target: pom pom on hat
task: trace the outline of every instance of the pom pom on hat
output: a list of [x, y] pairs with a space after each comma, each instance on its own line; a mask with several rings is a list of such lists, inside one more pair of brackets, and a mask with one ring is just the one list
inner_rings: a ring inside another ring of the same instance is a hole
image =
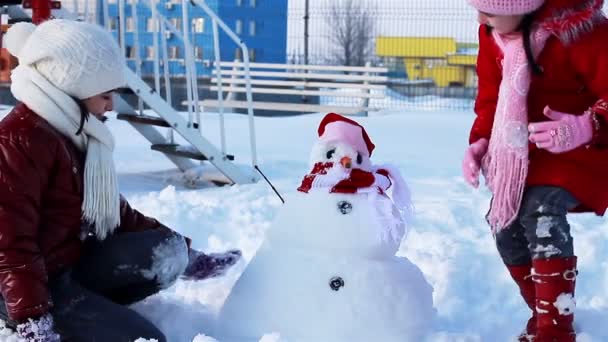
[[544, 4], [545, 0], [467, 0], [470, 5], [482, 12], [495, 15], [522, 15], [534, 12]]
[[318, 129], [319, 140], [327, 142], [344, 142], [352, 146], [359, 152], [366, 153], [370, 157], [375, 147], [364, 128], [357, 122], [335, 113], [328, 113], [322, 120]]
[[29, 38], [36, 28], [34, 24], [27, 22], [18, 22], [11, 26], [5, 35], [3, 44], [12, 55], [19, 58], [21, 50], [25, 45]]

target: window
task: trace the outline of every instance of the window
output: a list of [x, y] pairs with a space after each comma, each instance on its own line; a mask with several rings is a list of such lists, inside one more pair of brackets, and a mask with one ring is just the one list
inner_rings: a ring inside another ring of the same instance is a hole
[[203, 47], [198, 46], [194, 48], [194, 53], [196, 61], [197, 60], [203, 60], [204, 56]]
[[153, 18], [147, 18], [146, 27], [146, 31], [149, 32], [158, 32], [159, 30], [159, 28], [158, 21]]
[[135, 47], [131, 46], [125, 46], [125, 51], [126, 56], [124, 56], [128, 59], [134, 59], [136, 58], [136, 54], [137, 50]]
[[240, 7], [241, 5], [242, 7], [243, 2], [242, 0], [236, 0], [236, 6]]
[[249, 51], [249, 58], [250, 62], [255, 62], [256, 60], [256, 50], [254, 48], [250, 48]]
[[249, 35], [251, 36], [255, 36], [256, 34], [256, 22], [252, 20], [252, 21], [249, 22]]
[[151, 60], [153, 60], [155, 55], [155, 51], [153, 46], [147, 46], [146, 49], [146, 59]]
[[135, 26], [135, 22], [133, 17], [127, 17], [126, 20], [126, 32], [134, 32]]
[[235, 53], [235, 60], [237, 60], [241, 61], [242, 59], [242, 52], [241, 48], [236, 48]]
[[171, 46], [167, 48], [169, 53], [168, 55], [169, 59], [178, 59], [180, 58], [180, 54], [179, 47], [175, 46]]
[[116, 17], [112, 17], [109, 19], [110, 29], [110, 30], [114, 30], [114, 31], [118, 30], [118, 18]]
[[203, 33], [204, 31], [204, 25], [205, 23], [204, 18], [196, 18], [192, 20], [193, 32], [198, 33]]
[[243, 25], [242, 20], [238, 19], [237, 18], [235, 25], [235, 33], [238, 34], [242, 34]]
[[179, 18], [172, 18], [171, 17], [170, 22], [176, 29], [181, 30], [181, 19]]
[[255, 8], [256, 6], [256, 0], [250, 0], [250, 6]]

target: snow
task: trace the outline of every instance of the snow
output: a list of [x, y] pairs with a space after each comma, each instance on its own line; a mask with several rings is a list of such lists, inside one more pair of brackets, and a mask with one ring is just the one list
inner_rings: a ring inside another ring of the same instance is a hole
[[[512, 341], [525, 325], [529, 312], [501, 261], [484, 218], [490, 198], [487, 190], [469, 188], [460, 175], [461, 161], [473, 115], [471, 111], [441, 110], [419, 110], [413, 105], [401, 110], [384, 111], [357, 120], [363, 124], [376, 146], [373, 162], [397, 164], [411, 188], [417, 215], [407, 238], [401, 245], [397, 255], [405, 257], [420, 269], [433, 289], [433, 301], [439, 317], [429, 341]], [[238, 278], [261, 245], [267, 231], [282, 207], [281, 201], [263, 180], [256, 184], [217, 188], [213, 187], [194, 189], [185, 186], [170, 162], [156, 152], [150, 151], [149, 144], [126, 123], [111, 119], [108, 124], [117, 138], [115, 157], [122, 192], [134, 207], [193, 239], [193, 247], [212, 252], [235, 248], [242, 249], [245, 261], [238, 264], [223, 278], [197, 282], [179, 280], [170, 288], [133, 306], [136, 310], [156, 324], [172, 342], [193, 341], [213, 337], [214, 319]], [[591, 214], [571, 214], [569, 218], [578, 260], [579, 276], [577, 280], [575, 325], [581, 341], [608, 341], [608, 292], [608, 222]], [[256, 118], [259, 166], [282, 194], [293, 193], [309, 169], [309, 155], [321, 114], [294, 117]], [[247, 118], [240, 115], [227, 115], [226, 122], [228, 137], [228, 152], [235, 155], [239, 163], [247, 164], [250, 159]], [[219, 142], [218, 117], [206, 114], [203, 123], [204, 132], [215, 142]], [[271, 330], [258, 338], [273, 341], [280, 340], [281, 331]], [[0, 326], [0, 340], [14, 342]]]
[[[232, 290], [220, 313], [220, 328], [217, 333], [220, 340], [233, 341], [253, 341], [268, 331], [277, 330], [287, 341], [421, 341], [430, 330], [436, 315], [432, 302], [432, 289], [425, 279], [419, 268], [403, 257], [395, 257], [400, 242], [380, 238], [378, 230], [385, 229], [375, 214], [377, 202], [389, 202], [386, 198], [366, 193], [358, 194], [329, 194], [330, 187], [311, 190], [308, 194], [300, 193], [290, 194], [267, 233], [264, 242]], [[351, 212], [341, 212], [338, 207], [343, 201], [352, 204]]]
[[538, 218], [538, 222], [536, 232], [537, 237], [542, 238], [551, 237], [550, 230], [555, 224], [554, 223], [554, 218], [549, 216], [542, 216]]
[[172, 281], [178, 277], [186, 268], [188, 264], [188, 255], [186, 242], [180, 235], [174, 235], [166, 240], [164, 243], [156, 247], [152, 251], [152, 264], [150, 269], [145, 269], [140, 271], [143, 276], [147, 279], [157, 279], [160, 287], [164, 289], [170, 286]]
[[556, 301], [554, 305], [557, 308], [560, 315], [573, 315], [575, 311], [576, 303], [576, 301], [572, 294], [568, 293], [563, 293], [558, 296]]

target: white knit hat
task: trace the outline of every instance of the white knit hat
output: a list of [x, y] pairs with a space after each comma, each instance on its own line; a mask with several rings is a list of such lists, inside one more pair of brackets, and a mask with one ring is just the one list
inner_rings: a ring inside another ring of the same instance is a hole
[[125, 60], [118, 45], [110, 33], [97, 25], [69, 20], [56, 19], [47, 21], [37, 26], [23, 22], [14, 24], [5, 35], [5, 45], [9, 52], [18, 58], [20, 64], [33, 66], [54, 85], [69, 95], [80, 99], [84, 99], [121, 87], [125, 84], [123, 69], [125, 65]]

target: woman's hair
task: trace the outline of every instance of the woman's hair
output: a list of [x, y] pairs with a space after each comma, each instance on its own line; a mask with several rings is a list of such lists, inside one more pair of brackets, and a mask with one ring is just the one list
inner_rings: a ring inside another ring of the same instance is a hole
[[77, 104], [80, 110], [81, 114], [79, 127], [76, 133], [76, 135], [80, 135], [82, 133], [84, 126], [85, 123], [88, 119], [90, 114], [86, 107], [84, 103], [84, 101], [74, 97], [74, 100]]
[[[525, 51], [529, 66], [533, 75], [542, 75], [542, 69], [535, 61], [531, 45], [531, 39], [530, 35], [533, 24], [536, 16], [536, 12], [533, 12], [524, 16], [517, 29], [517, 31], [522, 31], [524, 49]], [[493, 29], [490, 25], [485, 24], [486, 34], [490, 35]]]

